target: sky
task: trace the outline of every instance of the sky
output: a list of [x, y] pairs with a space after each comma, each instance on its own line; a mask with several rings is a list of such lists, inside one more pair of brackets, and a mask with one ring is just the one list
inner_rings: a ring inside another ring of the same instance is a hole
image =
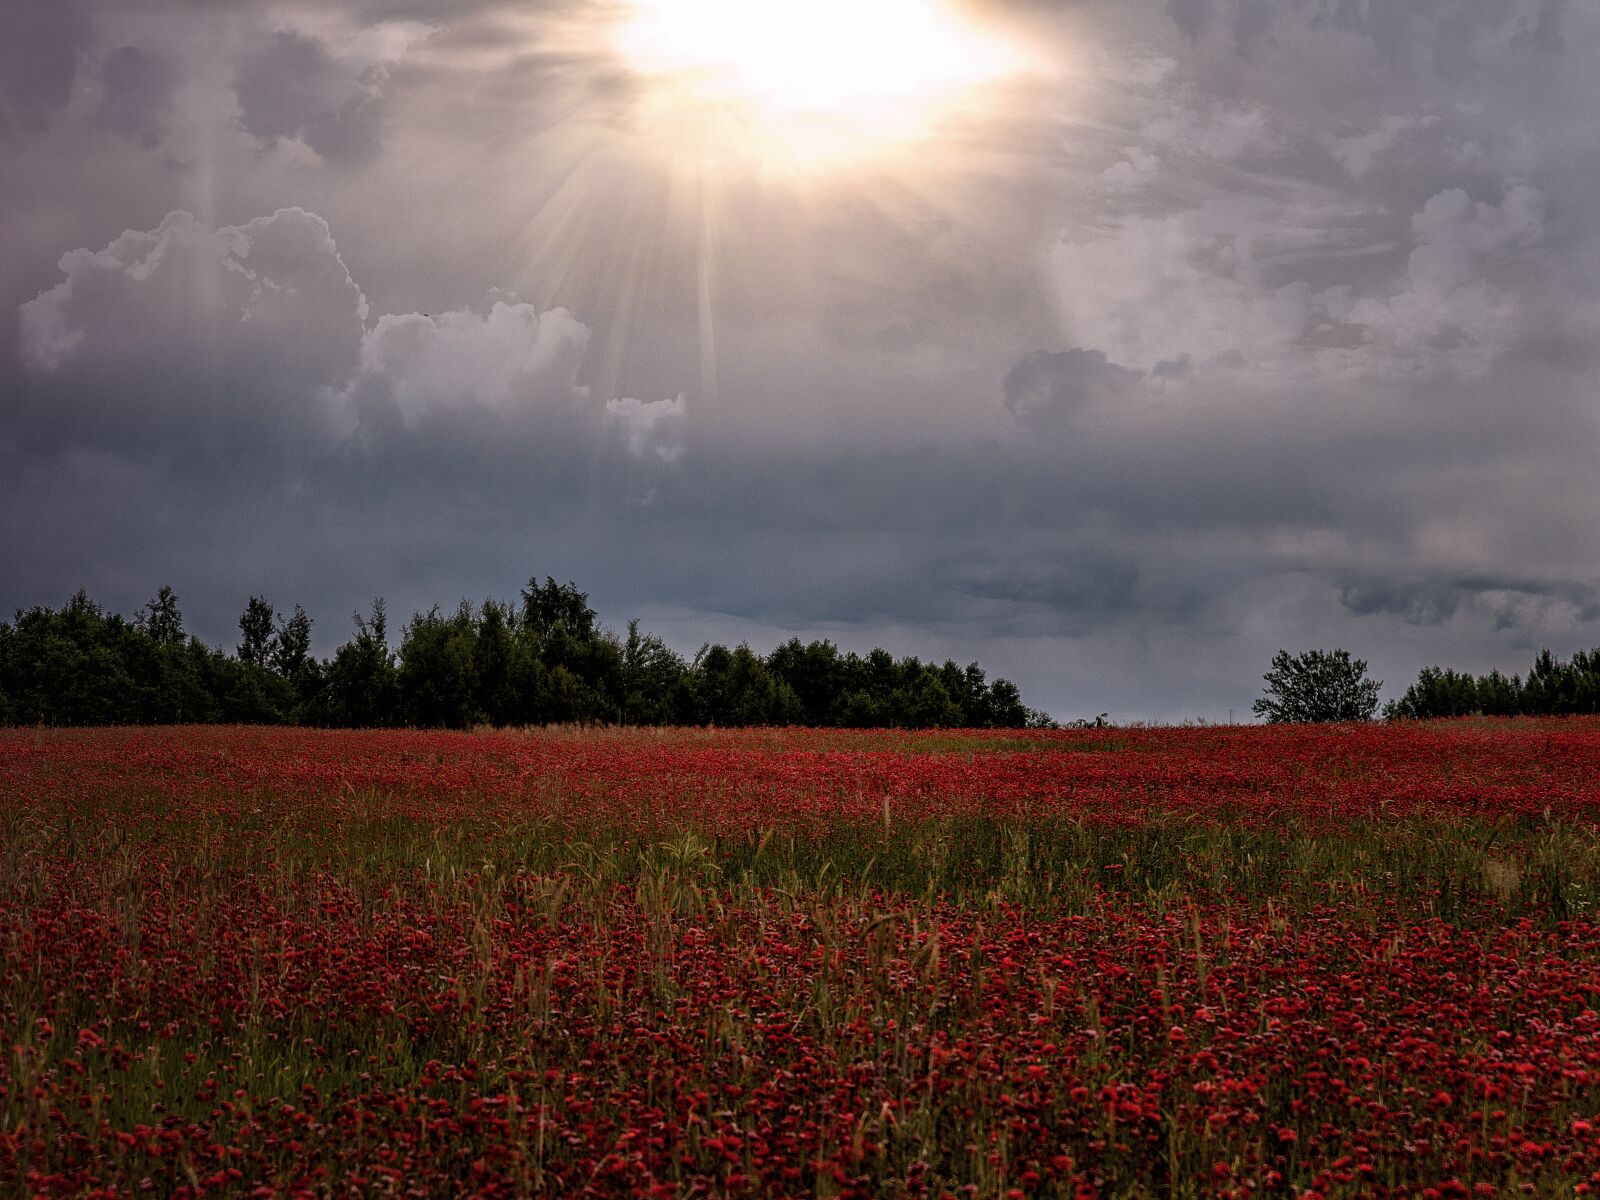
[[1600, 69], [1600, 0], [774, 0], [758, 6], [715, 0], [12, 0], [0, 64], [0, 609], [60, 603], [79, 587], [124, 613], [170, 583], [194, 633], [231, 647], [247, 596], [306, 606], [326, 653], [377, 594], [394, 614], [516, 593], [532, 574], [578, 581], [609, 625], [634, 618], [690, 654], [707, 639], [766, 648], [791, 635], [983, 664], [1059, 719], [1244, 720], [1275, 649], [1349, 648], [1396, 697], [1425, 664], [1524, 671], [1534, 652], [1600, 645]]

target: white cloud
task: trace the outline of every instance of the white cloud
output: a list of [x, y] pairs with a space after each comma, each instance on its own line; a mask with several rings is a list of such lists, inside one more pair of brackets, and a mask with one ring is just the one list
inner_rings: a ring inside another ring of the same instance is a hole
[[381, 316], [363, 341], [356, 390], [381, 388], [409, 425], [445, 410], [472, 408], [511, 412], [559, 397], [573, 401], [585, 397], [575, 380], [589, 342], [589, 329], [563, 308], [541, 313], [530, 304], [499, 301], [483, 316], [465, 309], [436, 315], [412, 314]]
[[1489, 277], [1499, 260], [1536, 248], [1544, 238], [1545, 196], [1536, 188], [1518, 184], [1508, 189], [1499, 205], [1475, 201], [1462, 189], [1450, 189], [1433, 196], [1410, 222], [1416, 241], [1407, 261], [1404, 287], [1389, 296], [1355, 299], [1341, 315], [1348, 322], [1368, 327], [1376, 341], [1401, 351], [1450, 351], [1458, 367], [1483, 369], [1514, 330], [1519, 303], [1516, 293], [1497, 286]]
[[590, 341], [590, 329], [564, 308], [543, 311], [513, 299], [497, 298], [487, 311], [385, 314], [367, 327], [367, 301], [351, 277], [323, 218], [301, 209], [286, 209], [244, 225], [211, 228], [187, 212], [173, 212], [154, 231], [127, 231], [102, 250], [76, 249], [61, 258], [64, 281], [22, 306], [20, 348], [29, 383], [26, 419], [46, 445], [95, 445], [134, 457], [233, 447], [267, 457], [274, 445], [329, 451], [358, 433], [353, 444], [370, 450], [382, 439], [438, 436], [448, 418], [469, 417], [507, 441], [530, 439], [553, 450], [586, 442], [599, 449], [617, 428], [623, 435], [617, 452], [660, 468], [676, 465], [685, 447], [685, 400], [596, 402], [578, 379]]
[[1266, 112], [1258, 106], [1241, 106], [1215, 101], [1196, 107], [1186, 95], [1173, 103], [1167, 112], [1145, 126], [1144, 135], [1154, 144], [1179, 153], [1230, 162], [1271, 148], [1275, 143], [1275, 135]]
[[359, 30], [342, 48], [341, 57], [360, 68], [373, 67], [387, 68], [404, 60], [423, 42], [437, 32], [436, 27], [419, 21], [398, 20], [382, 22]]
[[1218, 198], [1194, 208], [1159, 216], [1130, 215], [1099, 236], [1060, 242], [1051, 260], [1065, 338], [1070, 344], [1101, 349], [1114, 361], [1145, 371], [1185, 356], [1199, 368], [1216, 361], [1268, 372], [1281, 384], [1373, 374], [1416, 376], [1442, 369], [1477, 372], [1487, 367], [1518, 332], [1519, 294], [1497, 278], [1543, 242], [1547, 201], [1541, 190], [1522, 184], [1509, 186], [1499, 204], [1476, 201], [1459, 188], [1439, 192], [1412, 217], [1410, 248], [1398, 274], [1375, 275], [1370, 264], [1405, 248], [1402, 243], [1352, 241], [1350, 214], [1341, 208], [1242, 196]]
[[668, 466], [676, 465], [682, 457], [685, 447], [686, 397], [681, 394], [677, 398], [646, 402], [631, 398], [620, 398], [607, 401], [606, 410], [613, 421], [621, 428], [629, 453], [637, 459], [648, 460], [652, 458]]
[[1375, 129], [1367, 133], [1334, 141], [1332, 148], [1333, 154], [1350, 177], [1360, 180], [1370, 172], [1376, 160], [1395, 146], [1406, 133], [1430, 128], [1438, 123], [1438, 116], [1431, 114], [1392, 116], [1384, 118]]
[[33, 401], [50, 440], [148, 448], [175, 439], [250, 441], [269, 428], [296, 440], [327, 436], [330, 416], [320, 394], [325, 385], [342, 381], [357, 365], [367, 302], [342, 262], [325, 221], [314, 214], [292, 207], [239, 226], [209, 227], [187, 212], [172, 212], [154, 231], [127, 231], [101, 250], [79, 249], [62, 256], [63, 281], [21, 307], [19, 347], [23, 365], [35, 382]]
[[1101, 238], [1058, 243], [1052, 254], [1052, 268], [1068, 343], [1104, 350], [1114, 361], [1144, 370], [1185, 355], [1200, 363], [1225, 355], [1243, 355], [1248, 361], [1275, 355], [1302, 335], [1311, 314], [1311, 290], [1303, 283], [1274, 284], [1266, 278], [1253, 229], [1267, 230], [1267, 221], [1276, 214], [1271, 205], [1210, 206], [1165, 216], [1129, 216]]
[[1124, 147], [1123, 157], [1100, 173], [1100, 179], [1108, 186], [1119, 189], [1131, 189], [1146, 185], [1154, 179], [1161, 165], [1161, 160], [1156, 156], [1136, 146]]
[[215, 358], [255, 357], [269, 352], [274, 345], [294, 343], [298, 353], [279, 367], [291, 373], [330, 374], [347, 359], [351, 336], [358, 336], [367, 305], [340, 258], [325, 221], [296, 207], [242, 225], [211, 229], [186, 212], [172, 212], [155, 231], [127, 231], [101, 251], [73, 250], [59, 260], [66, 280], [21, 307], [21, 350], [26, 366], [48, 371], [97, 357], [112, 366], [122, 357], [136, 363], [145, 351], [175, 340], [206, 341], [202, 349]]
[[1412, 228], [1425, 248], [1481, 257], [1509, 247], [1527, 248], [1543, 240], [1546, 199], [1538, 189], [1523, 184], [1509, 187], [1500, 205], [1473, 201], [1465, 191], [1455, 188], [1436, 194], [1412, 220]]

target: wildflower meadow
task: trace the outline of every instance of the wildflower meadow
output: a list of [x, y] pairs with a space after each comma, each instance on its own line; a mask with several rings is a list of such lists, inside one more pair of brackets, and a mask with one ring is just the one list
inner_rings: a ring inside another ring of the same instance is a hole
[[1583, 1196], [1600, 1182], [1600, 720], [1565, 719], [1344, 726], [961, 732], [559, 730], [522, 733], [329, 732], [231, 727], [0, 731], [0, 1193], [32, 1196], [1185, 1197]]

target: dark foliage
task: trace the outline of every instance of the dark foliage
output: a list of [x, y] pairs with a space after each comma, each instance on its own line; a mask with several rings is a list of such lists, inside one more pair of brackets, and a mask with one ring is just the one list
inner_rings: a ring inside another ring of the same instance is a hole
[[1330, 651], [1312, 650], [1293, 656], [1281, 649], [1274, 657], [1265, 679], [1264, 695], [1253, 703], [1253, 712], [1270, 723], [1312, 723], [1370, 721], [1377, 708], [1381, 682], [1366, 679], [1367, 664], [1340, 648]]
[[1387, 705], [1384, 714], [1392, 719], [1422, 719], [1459, 716], [1568, 715], [1600, 713], [1600, 649], [1576, 652], [1570, 661], [1560, 661], [1546, 648], [1537, 655], [1526, 678], [1516, 675], [1506, 676], [1495, 670], [1480, 676], [1435, 666], [1424, 668], [1402, 698]]
[[311, 654], [311, 620], [299, 606], [285, 619], [264, 596], [251, 596], [239, 621], [240, 641], [232, 656], [186, 635], [176, 595], [164, 586], [133, 622], [102, 609], [81, 592], [59, 610], [41, 607], [17, 613], [12, 624], [0, 623], [0, 723], [70, 725], [194, 722], [292, 723], [350, 727], [414, 726], [452, 728], [582, 722], [619, 724], [1022, 727], [1049, 724], [1049, 718], [1026, 707], [1013, 683], [988, 679], [978, 664], [928, 663], [876, 649], [865, 655], [843, 653], [829, 641], [788, 641], [763, 658], [748, 646], [705, 645], [690, 662], [632, 621], [621, 638], [600, 625], [584, 591], [548, 578], [531, 580], [516, 604], [495, 602], [416, 614], [392, 647], [385, 603], [354, 617], [355, 634], [323, 662]]

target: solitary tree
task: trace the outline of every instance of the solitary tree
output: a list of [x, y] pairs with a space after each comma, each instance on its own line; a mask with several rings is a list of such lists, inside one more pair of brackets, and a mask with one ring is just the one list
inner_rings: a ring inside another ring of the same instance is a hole
[[1253, 712], [1271, 723], [1314, 723], [1370, 720], [1376, 711], [1381, 682], [1366, 679], [1367, 664], [1340, 648], [1330, 651], [1313, 650], [1293, 657], [1281, 649], [1274, 657], [1265, 678], [1264, 696], [1253, 703]]

